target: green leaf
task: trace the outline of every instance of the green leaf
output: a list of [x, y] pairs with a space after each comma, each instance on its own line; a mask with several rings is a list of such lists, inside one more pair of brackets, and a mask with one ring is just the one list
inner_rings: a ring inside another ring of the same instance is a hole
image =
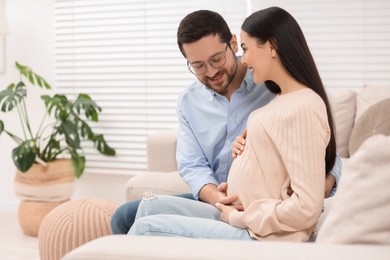
[[45, 160], [50, 161], [56, 159], [56, 155], [60, 152], [60, 143], [59, 141], [54, 139], [56, 137], [54, 136], [53, 135], [47, 143], [42, 153], [42, 156]]
[[17, 62], [15, 63], [16, 67], [20, 74], [24, 76], [34, 85], [35, 85], [35, 80], [41, 88], [51, 89], [51, 86], [40, 76], [34, 72], [29, 67], [22, 65]]
[[36, 79], [37, 83], [41, 88], [44, 87], [43, 81], [41, 80], [43, 80], [42, 77], [41, 77], [37, 75], [36, 74]]
[[74, 149], [80, 148], [80, 137], [79, 137], [77, 125], [72, 122], [73, 121], [67, 120], [63, 120], [65, 121], [62, 121], [60, 126], [57, 127], [58, 131], [65, 136], [65, 140], [68, 145]]
[[46, 81], [46, 80], [37, 74], [35, 73], [33, 73], [38, 84], [41, 88], [50, 89], [51, 89], [51, 87]]
[[33, 74], [29, 71], [27, 71], [28, 80], [34, 85], [35, 84]]
[[52, 97], [51, 97], [47, 95], [42, 95], [40, 98], [44, 100], [46, 108], [49, 114], [54, 114], [55, 118], [59, 119], [63, 119], [69, 116], [70, 107], [69, 102], [65, 95], [57, 94]]
[[108, 145], [105, 140], [103, 136], [104, 135], [99, 135], [95, 136], [95, 141], [94, 143], [97, 150], [101, 153], [105, 155], [113, 156], [116, 154], [115, 150]]
[[34, 151], [34, 144], [32, 140], [28, 140], [26, 141], [25, 141], [17, 147], [13, 149], [12, 153], [12, 157], [15, 165], [21, 172], [26, 172], [33, 164], [35, 160], [36, 154]]
[[1, 134], [4, 130], [4, 124], [2, 120], [0, 120], [0, 136]]
[[27, 71], [29, 68], [18, 63], [18, 62], [14, 63], [16, 64], [16, 68], [18, 69], [20, 74], [25, 75], [23, 76], [28, 77], [27, 72]]
[[75, 170], [75, 174], [77, 178], [81, 177], [82, 173], [84, 172], [86, 159], [85, 158], [84, 156], [79, 156], [77, 152], [74, 150], [71, 151], [71, 156], [73, 164]]
[[99, 113], [102, 109], [91, 99], [89, 95], [81, 93], [76, 100], [74, 104], [74, 106], [78, 113], [82, 110], [84, 110], [85, 116], [89, 119], [95, 122], [98, 122], [98, 117]]
[[95, 139], [95, 138], [94, 134], [92, 130], [85, 122], [81, 121], [81, 135], [83, 138], [87, 138], [89, 140], [94, 141]]
[[1, 111], [5, 112], [9, 112], [10, 111], [20, 103], [26, 96], [27, 93], [24, 82], [20, 82], [15, 86], [14, 84], [10, 84], [6, 89], [0, 92], [0, 101]]

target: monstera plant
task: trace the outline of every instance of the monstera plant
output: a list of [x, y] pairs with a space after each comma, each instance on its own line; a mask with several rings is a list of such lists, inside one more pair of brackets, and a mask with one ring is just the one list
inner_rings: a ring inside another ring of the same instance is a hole
[[44, 165], [60, 158], [70, 158], [73, 164], [76, 177], [80, 177], [85, 169], [85, 158], [82, 145], [87, 141], [91, 141], [95, 147], [101, 154], [111, 156], [115, 155], [115, 150], [108, 145], [103, 135], [95, 133], [90, 126], [90, 122], [99, 122], [99, 114], [102, 109], [93, 101], [89, 95], [81, 93], [73, 100], [62, 94], [46, 95], [41, 96], [47, 112], [44, 116], [41, 124], [36, 131], [32, 130], [28, 114], [35, 110], [27, 107], [26, 99], [28, 95], [29, 88], [33, 86], [39, 87], [43, 89], [52, 89], [46, 80], [34, 72], [28, 67], [20, 64], [16, 62], [16, 68], [20, 74], [20, 81], [11, 84], [0, 92], [0, 110], [5, 113], [16, 109], [21, 125], [23, 135], [19, 136], [8, 129], [4, 121], [0, 120], [0, 134], [6, 134], [12, 138], [18, 145], [12, 150], [12, 158], [15, 165], [21, 172], [25, 172], [31, 168], [34, 163], [38, 163]]

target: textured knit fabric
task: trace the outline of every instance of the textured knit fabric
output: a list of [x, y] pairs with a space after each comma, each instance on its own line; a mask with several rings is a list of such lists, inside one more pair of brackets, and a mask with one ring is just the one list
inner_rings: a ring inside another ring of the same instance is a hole
[[118, 206], [116, 203], [107, 200], [87, 199], [80, 199], [67, 202], [53, 209], [43, 220], [40, 227], [38, 236], [39, 244], [40, 260], [60, 260], [67, 253], [75, 248], [99, 237], [112, 234], [110, 223], [111, 217]]
[[[287, 94], [277, 96], [270, 104], [253, 112], [248, 119], [248, 128], [247, 142], [244, 152], [233, 162], [228, 181], [228, 195], [238, 194], [245, 210], [240, 212], [235, 211], [230, 216], [229, 222], [234, 226], [248, 229], [253, 237], [262, 240], [274, 240], [307, 241], [315, 226], [321, 212], [324, 198], [325, 174], [325, 151], [330, 138], [330, 133], [325, 104], [319, 96], [307, 87]], [[290, 185], [294, 191], [290, 198], [286, 191]]]

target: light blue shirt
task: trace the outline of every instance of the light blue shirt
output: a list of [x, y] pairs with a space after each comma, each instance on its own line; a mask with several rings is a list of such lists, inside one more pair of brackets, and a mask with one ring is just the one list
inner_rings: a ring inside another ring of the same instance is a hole
[[[197, 80], [191, 85], [179, 96], [177, 104], [177, 111], [179, 123], [179, 128], [176, 154], [179, 173], [190, 188], [195, 198], [199, 200], [199, 192], [204, 185], [209, 184], [213, 184], [217, 185], [222, 182], [226, 182], [229, 170], [233, 160], [232, 153], [232, 144], [237, 136], [242, 134], [246, 127], [248, 117], [251, 112], [269, 103], [276, 96], [266, 88], [265, 84], [255, 85], [251, 74], [248, 70], [240, 87], [232, 95], [230, 101], [225, 97], [208, 88]], [[334, 175], [337, 183], [341, 170], [341, 161], [337, 168], [338, 174]]]
[[337, 190], [337, 186], [341, 177], [342, 168], [342, 164], [341, 159], [338, 153], [335, 160], [335, 163], [330, 173], [331, 175], [335, 177], [336, 183], [333, 188], [330, 194], [330, 196], [334, 196], [335, 195]]

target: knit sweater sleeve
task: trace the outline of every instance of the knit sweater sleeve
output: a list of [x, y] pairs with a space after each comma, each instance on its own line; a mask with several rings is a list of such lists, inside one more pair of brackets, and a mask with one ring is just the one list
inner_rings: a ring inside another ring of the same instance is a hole
[[[269, 118], [274, 126], [271, 131], [264, 130], [270, 137], [279, 154], [279, 158], [285, 166], [291, 186], [294, 192], [291, 196], [285, 199], [265, 199], [255, 200], [246, 207], [245, 211], [239, 212], [232, 212], [229, 217], [230, 224], [242, 228], [247, 228], [258, 236], [263, 237], [273, 234], [293, 233], [299, 231], [310, 229], [317, 221], [321, 212], [324, 198], [325, 174], [325, 150], [329, 140], [329, 128], [325, 105], [314, 99], [299, 105], [287, 106], [285, 110], [279, 109]], [[266, 122], [260, 121], [257, 127], [265, 128]], [[268, 149], [258, 145], [254, 145], [253, 149]]]

